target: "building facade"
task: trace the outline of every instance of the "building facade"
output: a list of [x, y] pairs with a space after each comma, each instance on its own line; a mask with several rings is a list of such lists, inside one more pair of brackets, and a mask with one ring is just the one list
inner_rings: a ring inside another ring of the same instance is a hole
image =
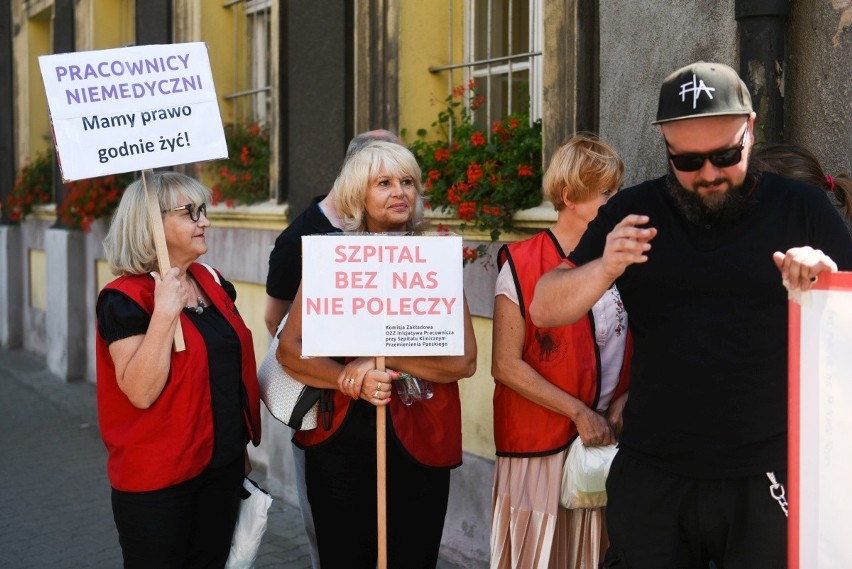
[[[672, 70], [697, 59], [720, 61], [739, 69], [755, 97], [759, 141], [790, 141], [811, 148], [829, 172], [850, 171], [852, 150], [852, 6], [835, 0], [723, 0], [707, 3], [648, 0], [631, 4], [612, 0], [368, 0], [304, 2], [272, 0], [11, 0], [0, 7], [0, 202], [9, 196], [21, 167], [52, 144], [50, 120], [37, 61], [38, 55], [149, 44], [206, 41], [224, 123], [263, 124], [270, 133], [269, 198], [251, 206], [209, 208], [213, 226], [205, 259], [237, 285], [239, 309], [253, 331], [259, 362], [269, 340], [263, 321], [268, 254], [277, 235], [314, 197], [330, 189], [349, 139], [356, 133], [381, 127], [411, 135], [435, 121], [441, 102], [456, 87], [474, 79], [485, 98], [474, 119], [484, 125], [521, 109], [542, 120], [544, 159], [575, 130], [595, 130], [618, 150], [627, 164], [626, 185], [665, 172], [665, 153], [653, 121], [659, 84]], [[55, 174], [53, 205], [40, 206], [22, 221], [11, 223], [5, 210], [0, 227], [0, 345], [45, 355], [52, 371], [66, 380], [94, 381], [94, 305], [98, 290], [111, 279], [100, 248], [107, 222], [97, 222], [86, 232], [62, 226], [55, 207], [68, 197]], [[465, 267], [465, 288], [474, 317], [479, 350], [478, 374], [461, 382], [465, 464], [453, 473], [451, 502], [445, 529], [443, 556], [466, 567], [487, 567], [494, 451], [491, 420], [491, 321], [495, 267], [486, 261]], [[266, 415], [263, 445], [253, 456], [259, 468], [269, 472], [273, 492], [294, 502], [288, 430]], [[556, 215], [544, 204], [517, 215], [520, 232], [501, 239], [515, 239], [548, 226]], [[486, 235], [464, 232], [469, 243], [487, 243]]]

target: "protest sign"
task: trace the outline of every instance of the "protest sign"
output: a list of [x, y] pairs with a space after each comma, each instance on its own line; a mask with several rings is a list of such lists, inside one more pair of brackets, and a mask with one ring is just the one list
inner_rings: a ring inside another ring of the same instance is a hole
[[346, 356], [459, 355], [464, 353], [464, 321], [461, 237], [444, 235], [405, 236], [401, 235], [339, 234], [303, 237], [302, 326], [303, 331], [302, 348], [304, 356]]
[[852, 427], [852, 351], [848, 342], [852, 336], [852, 273], [821, 274], [811, 291], [800, 295], [798, 302], [790, 301], [789, 336], [790, 347], [789, 392], [789, 523], [788, 564], [793, 569], [852, 567], [852, 544], [847, 533], [852, 525], [852, 485], [852, 447], [848, 440]]
[[40, 56], [39, 62], [48, 100], [57, 153], [64, 181], [68, 181], [227, 157], [227, 148], [209, 61], [206, 44], [198, 42], [166, 45], [151, 45]]

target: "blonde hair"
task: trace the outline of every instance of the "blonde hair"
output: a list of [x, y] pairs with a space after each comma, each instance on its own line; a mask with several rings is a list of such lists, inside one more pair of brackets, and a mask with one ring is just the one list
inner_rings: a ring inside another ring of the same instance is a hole
[[332, 192], [335, 198], [335, 206], [343, 224], [343, 229], [347, 231], [366, 231], [365, 212], [366, 194], [370, 185], [382, 171], [391, 176], [401, 178], [410, 177], [414, 180], [416, 191], [413, 212], [406, 225], [406, 231], [417, 230], [423, 221], [424, 212], [423, 197], [424, 192], [421, 177], [421, 170], [413, 154], [406, 148], [394, 143], [382, 141], [375, 141], [367, 144], [351, 156], [343, 166], [333, 186]]
[[614, 149], [592, 133], [577, 133], [555, 151], [543, 179], [544, 194], [551, 202], [556, 210], [560, 210], [565, 206], [564, 197], [574, 202], [581, 203], [607, 189], [617, 189], [621, 186], [624, 170], [624, 164]]
[[[158, 269], [158, 264], [155, 245], [150, 226], [147, 198], [142, 180], [138, 179], [127, 187], [113, 216], [109, 230], [103, 242], [106, 258], [114, 275], [144, 274]], [[179, 194], [197, 207], [204, 203], [209, 203], [211, 198], [210, 190], [193, 178], [174, 172], [160, 172], [145, 175], [145, 181], [149, 190], [157, 195], [160, 210], [170, 210], [183, 204], [177, 203]]]

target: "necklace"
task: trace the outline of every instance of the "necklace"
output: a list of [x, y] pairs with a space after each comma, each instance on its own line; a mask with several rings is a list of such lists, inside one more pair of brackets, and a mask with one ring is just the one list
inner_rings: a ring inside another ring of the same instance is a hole
[[186, 310], [194, 312], [199, 315], [203, 313], [206, 305], [203, 299], [199, 293], [197, 289], [193, 280], [188, 278], [190, 284], [196, 297], [196, 306], [187, 305], [185, 308]]

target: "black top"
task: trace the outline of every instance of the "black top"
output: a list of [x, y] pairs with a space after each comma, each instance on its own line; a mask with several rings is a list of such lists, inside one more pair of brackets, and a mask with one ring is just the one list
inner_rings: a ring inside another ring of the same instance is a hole
[[629, 317], [634, 337], [633, 373], [621, 442], [623, 450], [677, 474], [705, 478], [749, 475], [786, 468], [787, 440], [787, 294], [771, 253], [809, 244], [827, 253], [843, 271], [852, 268], [852, 242], [839, 216], [820, 189], [765, 173], [754, 192], [755, 199], [741, 219], [728, 225], [696, 225], [686, 221], [668, 190], [664, 177], [619, 192], [600, 211], [569, 258], [579, 265], [602, 256], [607, 233], [628, 214], [647, 214], [659, 234], [652, 240], [647, 263], [631, 265], [616, 282]]
[[[209, 467], [217, 468], [231, 463], [244, 453], [249, 438], [242, 412], [241, 352], [239, 338], [228, 322], [215, 306], [206, 306], [201, 315], [192, 310], [185, 311], [203, 338], [207, 349], [207, 364], [209, 372], [214, 435], [214, 448]], [[98, 305], [97, 320], [100, 334], [108, 344], [121, 339], [146, 333], [151, 318], [139, 305], [119, 291], [109, 290], [104, 292], [102, 300]], [[223, 280], [221, 284], [232, 298], [236, 300], [236, 292], [232, 284]]]
[[319, 196], [314, 199], [309, 207], [304, 211], [285, 229], [281, 233], [276, 240], [274, 248], [270, 255], [266, 288], [268, 296], [282, 300], [293, 301], [302, 279], [302, 250], [301, 237], [305, 235], [336, 233], [339, 229], [333, 226], [317, 204], [326, 196]]

